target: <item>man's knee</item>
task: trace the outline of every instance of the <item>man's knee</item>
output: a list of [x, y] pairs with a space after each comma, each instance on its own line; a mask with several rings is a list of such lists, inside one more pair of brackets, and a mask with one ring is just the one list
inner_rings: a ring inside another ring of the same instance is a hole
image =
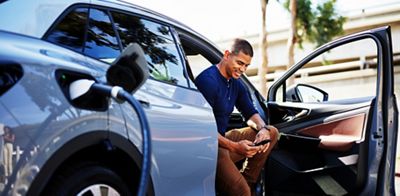
[[274, 143], [275, 142], [277, 141], [279, 137], [279, 133], [278, 129], [272, 126], [269, 127], [271, 139]]
[[236, 129], [231, 129], [233, 130], [230, 130], [225, 133], [225, 137], [229, 139], [234, 141], [234, 139], [238, 138], [240, 136], [240, 132]]
[[233, 141], [247, 140], [252, 141], [255, 139], [256, 133], [251, 127], [242, 127], [244, 128], [237, 129], [233, 129], [227, 132], [226, 131], [225, 137]]

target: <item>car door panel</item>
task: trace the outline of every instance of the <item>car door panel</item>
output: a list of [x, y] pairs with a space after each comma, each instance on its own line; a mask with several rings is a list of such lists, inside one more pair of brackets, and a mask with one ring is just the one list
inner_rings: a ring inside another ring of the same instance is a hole
[[268, 103], [268, 107], [270, 115], [270, 123], [273, 124], [280, 129], [280, 132], [289, 133], [293, 131], [323, 123], [325, 123], [329, 120], [330, 121], [335, 120], [346, 117], [355, 113], [364, 113], [369, 110], [371, 102], [365, 102], [353, 104], [332, 104], [328, 103], [322, 104], [314, 104], [284, 103], [278, 103], [274, 102], [272, 103]]
[[356, 115], [350, 116], [343, 119], [333, 121], [309, 127], [302, 129], [297, 132], [298, 134], [320, 138], [321, 140], [319, 147], [323, 149], [337, 151], [345, 151], [349, 150], [354, 143], [358, 141], [362, 141], [363, 132], [365, 123], [366, 114], [362, 113]]
[[[383, 195], [394, 194], [393, 184], [395, 149], [397, 134], [397, 104], [394, 97], [393, 84], [393, 70], [390, 31], [390, 27], [384, 27], [344, 37], [321, 47], [312, 53], [289, 70], [270, 87], [267, 104], [270, 123], [277, 127], [281, 133], [281, 137], [268, 162], [266, 171], [267, 191], [281, 193], [320, 195], [344, 195], [348, 194]], [[362, 97], [353, 99], [348, 99], [310, 103], [288, 102], [276, 102], [280, 87], [286, 88], [286, 80], [303, 66], [319, 55], [336, 47], [367, 38], [373, 40], [377, 47], [376, 90], [375, 96]]]
[[[279, 146], [297, 151], [301, 149], [305, 151], [314, 150], [325, 150], [341, 152], [346, 152], [363, 141], [363, 134], [366, 124], [366, 117], [368, 114], [369, 106], [365, 106], [360, 108], [358, 107], [333, 114], [332, 109], [326, 109], [325, 111], [330, 111], [328, 114], [314, 112], [315, 110], [302, 108], [303, 111], [311, 111], [307, 113], [315, 113], [312, 115], [305, 115], [299, 118], [293, 118], [290, 122], [277, 124], [276, 125], [279, 129], [282, 135], [280, 139]], [[324, 111], [323, 109], [318, 108], [317, 110]], [[293, 109], [289, 108], [293, 110], [298, 110], [298, 108]]]
[[[172, 195], [189, 194], [194, 191], [207, 195], [214, 194], [214, 175], [217, 152], [217, 137], [215, 120], [210, 107], [202, 96], [197, 91], [179, 86], [169, 84], [152, 79], [148, 79], [144, 85], [134, 94], [135, 98], [148, 102], [148, 107], [143, 107], [149, 121], [152, 136], [153, 160], [152, 174], [154, 186], [156, 189], [156, 194], [161, 194], [167, 192]], [[140, 135], [134, 135], [138, 132], [128, 131], [129, 139], [140, 148]], [[136, 117], [126, 116], [127, 122], [127, 127], [134, 127]], [[124, 110], [129, 111], [131, 107], [123, 106]], [[171, 186], [171, 183], [175, 185], [176, 187]]]

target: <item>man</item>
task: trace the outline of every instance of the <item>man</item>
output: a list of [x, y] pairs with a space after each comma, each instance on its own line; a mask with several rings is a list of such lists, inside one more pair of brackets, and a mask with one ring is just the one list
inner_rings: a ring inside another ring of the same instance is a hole
[[13, 145], [15, 138], [15, 136], [10, 127], [6, 126], [4, 126], [4, 133], [3, 138], [5, 143], [4, 146], [4, 160], [3, 158], [5, 169], [5, 175], [6, 177], [10, 176], [12, 171], [13, 165]]
[[[267, 157], [276, 143], [278, 137], [278, 133], [277, 129], [271, 126], [267, 126], [254, 107], [247, 91], [240, 79], [241, 73], [242, 75], [250, 64], [253, 56], [253, 51], [252, 47], [246, 40], [240, 39], [236, 39], [233, 44], [231, 50], [226, 50], [223, 57], [219, 63], [210, 67], [205, 70], [195, 79], [195, 83], [213, 109], [214, 115], [216, 119], [218, 131], [218, 144], [219, 144], [216, 182], [218, 191], [228, 195], [249, 195], [254, 194], [254, 190], [258, 177]], [[241, 113], [253, 126], [240, 129], [235, 129], [227, 131], [229, 117], [235, 106]], [[248, 157], [248, 166], [241, 174], [235, 163]], [[257, 143], [268, 139], [272, 142], [259, 146], [253, 146]]]

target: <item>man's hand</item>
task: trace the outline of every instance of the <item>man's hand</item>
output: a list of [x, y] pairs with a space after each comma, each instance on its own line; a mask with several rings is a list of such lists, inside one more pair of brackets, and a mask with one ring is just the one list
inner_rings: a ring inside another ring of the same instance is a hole
[[[258, 132], [254, 141], [254, 143], [257, 143], [267, 139], [271, 139], [270, 132], [268, 129], [272, 129], [272, 127], [270, 126], [265, 127], [267, 128], [263, 128]], [[260, 146], [261, 147], [259, 151], [257, 152], [263, 152], [263, 153], [267, 151], [270, 144], [268, 143]]]
[[[258, 113], [253, 114], [247, 122], [248, 126], [252, 127], [253, 129], [258, 130], [258, 132], [254, 141], [254, 143], [257, 143], [267, 139], [272, 139], [269, 130], [273, 130], [273, 132], [277, 132], [278, 131], [275, 127], [266, 125], [264, 121]], [[267, 143], [267, 144], [260, 146], [262, 147], [260, 151], [258, 152], [266, 152], [268, 149], [270, 145], [270, 143]]]
[[235, 152], [239, 154], [243, 155], [249, 158], [253, 157], [258, 152], [261, 150], [262, 150], [262, 146], [254, 146], [254, 143], [250, 141], [246, 140], [242, 140], [238, 142], [235, 143], [237, 144], [235, 148]]

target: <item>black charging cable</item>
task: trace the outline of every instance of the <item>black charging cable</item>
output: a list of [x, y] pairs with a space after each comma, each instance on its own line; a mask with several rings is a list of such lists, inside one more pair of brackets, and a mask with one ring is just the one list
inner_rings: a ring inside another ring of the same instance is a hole
[[138, 191], [137, 194], [139, 196], [145, 196], [149, 180], [149, 176], [151, 165], [151, 138], [150, 134], [148, 121], [144, 111], [142, 108], [140, 103], [129, 93], [122, 88], [118, 86], [113, 87], [108, 85], [94, 83], [89, 89], [102, 94], [106, 96], [110, 96], [119, 101], [127, 101], [137, 113], [141, 127], [142, 139], [142, 153], [143, 155], [141, 172]]

